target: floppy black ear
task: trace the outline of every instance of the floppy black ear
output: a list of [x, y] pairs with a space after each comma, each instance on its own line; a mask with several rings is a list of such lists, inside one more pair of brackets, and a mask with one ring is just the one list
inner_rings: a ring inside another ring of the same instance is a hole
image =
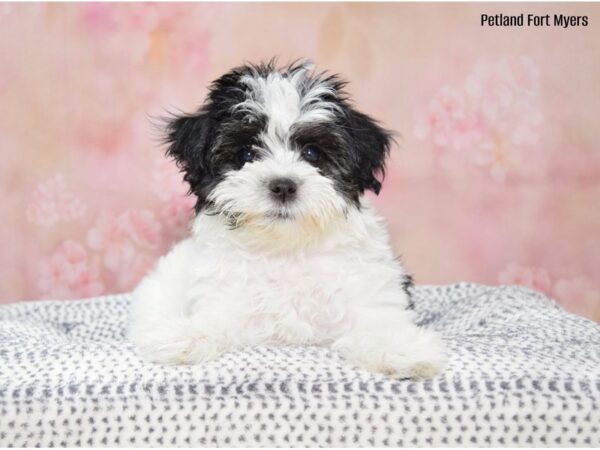
[[359, 163], [357, 175], [361, 183], [361, 187], [363, 191], [367, 189], [372, 190], [375, 194], [379, 194], [381, 187], [381, 183], [385, 173], [385, 162], [386, 158], [389, 153], [392, 140], [391, 133], [379, 126], [375, 120], [364, 114], [350, 108], [348, 115], [348, 130], [351, 135], [354, 148], [355, 154]]
[[167, 155], [174, 158], [178, 166], [184, 173], [184, 179], [190, 186], [190, 191], [198, 197], [196, 211], [200, 210], [205, 199], [202, 189], [209, 185], [213, 175], [210, 168], [209, 159], [209, 154], [215, 138], [216, 121], [208, 113], [201, 111], [196, 114], [176, 117], [167, 123], [167, 131], [166, 142], [168, 146], [166, 151]]

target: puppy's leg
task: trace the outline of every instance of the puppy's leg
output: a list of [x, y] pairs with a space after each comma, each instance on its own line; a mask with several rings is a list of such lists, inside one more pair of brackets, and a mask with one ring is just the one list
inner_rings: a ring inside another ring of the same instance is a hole
[[197, 314], [191, 317], [190, 312], [194, 299], [190, 297], [191, 287], [194, 283], [195, 269], [198, 260], [194, 240], [188, 239], [179, 243], [165, 256], [160, 259], [154, 270], [143, 279], [133, 293], [131, 325], [128, 335], [141, 356], [148, 361], [173, 364], [202, 362], [216, 358], [227, 349], [228, 344], [225, 333], [214, 328], [219, 322]]
[[339, 352], [351, 362], [368, 371], [381, 373], [396, 378], [425, 378], [434, 376], [441, 372], [446, 362], [446, 356], [444, 344], [440, 336], [433, 331], [418, 327], [413, 323], [413, 313], [389, 302], [375, 302], [369, 306], [360, 308], [356, 311], [354, 329], [333, 343], [332, 348]]

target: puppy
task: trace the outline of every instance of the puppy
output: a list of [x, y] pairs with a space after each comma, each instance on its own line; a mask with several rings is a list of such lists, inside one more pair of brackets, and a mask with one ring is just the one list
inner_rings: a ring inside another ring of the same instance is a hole
[[214, 360], [224, 353], [257, 344], [328, 346], [360, 368], [399, 378], [431, 377], [443, 368], [446, 358], [443, 343], [437, 333], [415, 326], [410, 297], [411, 279], [392, 252], [386, 227], [363, 194], [368, 189], [378, 194], [392, 137], [372, 119], [353, 108], [344, 89], [346, 83], [337, 76], [313, 72], [311, 64], [304, 62], [278, 69], [273, 63], [237, 67], [212, 83], [206, 100], [198, 112], [174, 118], [168, 125], [168, 155], [176, 160], [197, 199], [190, 237], [176, 244], [134, 291], [130, 337], [144, 359], [152, 362], [194, 364]]

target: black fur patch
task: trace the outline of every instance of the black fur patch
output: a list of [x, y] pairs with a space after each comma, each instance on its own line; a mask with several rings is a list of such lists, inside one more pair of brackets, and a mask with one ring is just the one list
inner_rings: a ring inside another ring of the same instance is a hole
[[414, 303], [413, 299], [412, 290], [414, 286], [413, 278], [410, 274], [405, 274], [401, 284], [403, 289], [408, 297], [409, 301], [409, 303], [406, 309], [414, 309]]

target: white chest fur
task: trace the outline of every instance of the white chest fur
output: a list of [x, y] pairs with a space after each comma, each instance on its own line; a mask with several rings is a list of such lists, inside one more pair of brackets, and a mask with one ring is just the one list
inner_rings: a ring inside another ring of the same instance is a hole
[[[273, 239], [257, 238], [256, 229], [248, 232], [246, 227], [231, 230], [219, 217], [201, 215], [195, 220], [192, 236], [176, 245], [134, 291], [130, 337], [144, 356], [150, 360], [175, 363], [208, 361], [227, 351], [258, 344], [327, 345], [372, 370], [403, 376], [424, 376], [435, 372], [444, 359], [443, 346], [437, 335], [414, 326], [411, 312], [406, 310], [408, 298], [401, 286], [406, 275], [400, 263], [393, 255], [383, 223], [366, 204], [363, 208], [351, 211], [317, 239], [313, 230], [295, 232], [283, 226], [271, 231]], [[416, 348], [408, 354], [401, 350], [407, 347]]]
[[232, 315], [240, 317], [239, 333], [255, 337], [257, 341], [279, 341], [301, 343], [313, 343], [330, 341], [347, 332], [353, 325], [362, 305], [370, 298], [377, 297], [378, 292], [396, 286], [397, 297], [394, 302], [398, 308], [405, 308], [406, 300], [400, 288], [404, 272], [389, 250], [387, 236], [374, 216], [369, 216], [370, 223], [362, 223], [360, 227], [344, 226], [318, 243], [300, 251], [285, 251], [253, 250], [241, 245], [237, 237], [231, 235], [234, 231], [224, 229], [211, 218], [199, 218], [189, 245], [195, 247], [192, 266], [193, 282], [186, 294], [189, 314], [200, 317], [217, 303], [220, 309], [226, 308]]

